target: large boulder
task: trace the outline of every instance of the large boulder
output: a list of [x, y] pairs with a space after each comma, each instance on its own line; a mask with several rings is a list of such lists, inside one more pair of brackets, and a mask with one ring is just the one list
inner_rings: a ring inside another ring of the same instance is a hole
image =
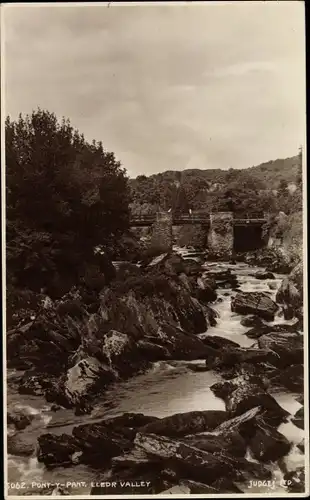
[[207, 349], [202, 340], [196, 336], [169, 324], [164, 324], [157, 330], [157, 338], [156, 342], [166, 348], [170, 354], [171, 358], [181, 360], [194, 360], [203, 358]]
[[149, 434], [153, 434], [172, 437], [179, 437], [206, 431], [210, 431], [214, 429], [222, 422], [223, 422], [228, 418], [228, 414], [224, 411], [218, 410], [209, 410], [205, 411], [194, 411], [185, 413], [181, 413], [162, 418], [146, 425], [145, 427], [141, 428], [141, 432]]
[[269, 349], [273, 354], [272, 364], [279, 367], [286, 367], [294, 364], [303, 363], [304, 354], [303, 341], [303, 337], [296, 333], [281, 333], [273, 332], [261, 336], [258, 340], [258, 344], [261, 349]]
[[232, 312], [234, 312], [245, 315], [249, 314], [253, 314], [258, 316], [268, 321], [272, 321], [278, 309], [278, 307], [275, 302], [270, 299], [265, 293], [261, 292], [239, 292], [231, 301], [231, 308]]
[[210, 388], [215, 395], [223, 399], [227, 410], [231, 416], [238, 416], [253, 408], [258, 406], [263, 409], [266, 421], [273, 425], [277, 425], [287, 419], [288, 414], [265, 389], [263, 384], [257, 377], [249, 376], [241, 376], [228, 381], [213, 384]]
[[97, 338], [101, 339], [103, 331], [107, 332], [112, 328], [124, 333], [137, 340], [144, 338], [147, 331], [149, 335], [155, 335], [159, 327], [163, 324], [169, 324], [176, 327], [181, 326], [185, 331], [195, 334], [205, 332], [208, 326], [205, 315], [205, 309], [191, 293], [184, 281], [175, 276], [168, 276], [164, 274], [149, 273], [144, 276], [128, 280], [124, 283], [117, 283], [113, 288], [105, 290], [101, 295], [100, 316], [101, 316], [97, 332]]
[[81, 453], [77, 440], [72, 436], [64, 434], [60, 435], [54, 435], [50, 433], [40, 435], [38, 439], [37, 457], [39, 462], [43, 462], [46, 466], [51, 467], [65, 466], [74, 464], [78, 459]]
[[[231, 346], [227, 344], [220, 349], [209, 346], [206, 359], [206, 364], [209, 369], [220, 371], [233, 369], [233, 373], [238, 371], [240, 365], [247, 364], [267, 363], [273, 360], [273, 354], [268, 349], [244, 348]], [[224, 373], [222, 373], [223, 377]]]
[[96, 358], [90, 357], [86, 357], [77, 363], [67, 371], [63, 386], [64, 394], [71, 405], [80, 408], [80, 412], [85, 406], [84, 401], [90, 398], [91, 395], [96, 393], [99, 389], [103, 389], [107, 384], [115, 380], [116, 376], [111, 367], [100, 362]]
[[136, 345], [138, 350], [141, 354], [141, 357], [150, 361], [155, 361], [171, 359], [172, 357], [171, 353], [170, 353], [168, 348], [164, 346], [157, 343], [154, 343], [146, 339], [139, 340]]
[[104, 422], [99, 422], [97, 423], [81, 425], [73, 428], [72, 434], [78, 444], [79, 448], [82, 452], [80, 459], [81, 462], [96, 466], [107, 463], [112, 457], [117, 456], [124, 452], [129, 451], [133, 446], [132, 440], [135, 433], [129, 436], [118, 430], [115, 430], [106, 426]]
[[181, 474], [190, 479], [203, 482], [209, 484], [218, 478], [222, 477], [226, 477], [234, 474], [234, 466], [232, 460], [223, 454], [215, 454], [204, 451], [174, 439], [169, 438], [152, 434], [147, 434], [138, 432], [134, 441], [136, 446], [143, 449], [148, 455], [155, 456], [168, 461], [177, 466], [181, 472]]

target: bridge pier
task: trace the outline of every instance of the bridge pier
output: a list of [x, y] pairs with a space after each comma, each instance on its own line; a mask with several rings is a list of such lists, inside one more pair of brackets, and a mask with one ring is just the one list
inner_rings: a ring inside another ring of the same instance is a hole
[[233, 214], [232, 212], [220, 212], [216, 213], [212, 213], [210, 216], [210, 227], [208, 235], [208, 246], [212, 253], [213, 253], [224, 259], [230, 259], [233, 254], [234, 245]]
[[171, 212], [157, 212], [155, 221], [152, 226], [151, 247], [156, 248], [158, 251], [163, 253], [168, 252], [172, 249], [173, 241], [172, 231], [173, 219]]

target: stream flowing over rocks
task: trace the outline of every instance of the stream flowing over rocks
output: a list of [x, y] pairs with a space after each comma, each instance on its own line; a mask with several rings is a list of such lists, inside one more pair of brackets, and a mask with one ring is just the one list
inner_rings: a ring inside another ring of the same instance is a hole
[[214, 493], [304, 493], [304, 367], [302, 292], [302, 266], [297, 266], [288, 274], [277, 274], [277, 270], [242, 262], [210, 262], [193, 249], [174, 248], [174, 252], [136, 265], [129, 263], [114, 263], [115, 275], [107, 286], [96, 294], [91, 290], [74, 290], [60, 301], [54, 302], [43, 296], [40, 306], [8, 333], [7, 345], [8, 353], [8, 478], [11, 483], [25, 481], [26, 490], [14, 489], [9, 492], [15, 495], [49, 494], [53, 493], [81, 495], [93, 494]]

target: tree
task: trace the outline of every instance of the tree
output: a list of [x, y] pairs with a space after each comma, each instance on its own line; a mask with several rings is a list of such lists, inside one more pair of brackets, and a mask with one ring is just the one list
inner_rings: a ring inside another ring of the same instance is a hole
[[94, 246], [98, 244], [115, 245], [129, 225], [129, 190], [125, 171], [112, 153], [105, 151], [101, 143], [94, 141], [90, 145], [79, 132], [72, 127], [69, 120], [63, 119], [59, 122], [54, 113], [39, 109], [31, 114], [13, 121], [8, 117], [5, 124], [6, 136], [6, 172], [7, 262], [8, 280], [19, 286], [27, 286], [37, 291], [43, 287], [52, 288], [55, 280], [66, 282], [68, 288], [78, 280], [83, 267], [94, 258]]

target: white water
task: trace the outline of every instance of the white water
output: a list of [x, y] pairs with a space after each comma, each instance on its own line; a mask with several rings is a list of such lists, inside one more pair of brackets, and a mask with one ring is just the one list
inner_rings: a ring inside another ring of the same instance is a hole
[[[124, 412], [137, 412], [162, 417], [181, 412], [212, 409], [225, 409], [223, 401], [215, 397], [210, 389], [212, 384], [221, 379], [220, 375], [213, 372], [193, 372], [188, 367], [189, 362], [162, 362], [155, 363], [147, 373], [140, 375], [109, 389], [103, 398], [99, 399], [91, 415], [76, 417], [71, 410], [61, 410], [55, 413], [47, 411], [46, 403], [40, 398], [20, 395], [13, 391], [8, 391], [8, 402], [13, 401], [26, 406], [37, 415], [34, 422], [22, 432], [33, 436], [34, 441], [41, 433], [50, 432], [59, 434], [71, 432], [73, 426], [82, 423], [92, 422], [102, 418], [115, 416]], [[98, 472], [86, 466], [79, 465], [69, 468], [58, 468], [50, 471], [37, 462], [36, 458], [8, 456], [9, 481], [46, 481], [63, 483], [74, 480], [89, 482], [98, 478]], [[256, 343], [247, 337], [245, 333], [248, 329], [240, 324], [241, 316], [230, 311], [231, 298], [236, 292], [221, 288], [218, 292], [218, 300], [214, 306], [219, 315], [217, 325], [201, 335], [217, 335], [233, 340], [243, 347], [248, 347]], [[276, 289], [270, 289], [268, 283], [275, 283], [277, 289], [283, 277], [277, 274], [274, 280], [258, 280], [250, 276], [260, 268], [252, 268], [244, 264], [230, 265], [226, 263], [207, 263], [206, 268], [215, 270], [231, 268], [232, 272], [237, 275], [241, 291], [260, 291], [267, 292], [271, 298], [275, 297]], [[291, 422], [281, 425], [279, 429], [294, 445], [290, 453], [285, 460], [288, 469], [292, 470], [304, 463], [304, 455], [295, 447], [303, 438], [303, 432]], [[281, 406], [293, 414], [301, 407], [295, 399], [296, 395], [289, 393], [278, 393], [273, 395]], [[277, 483], [277, 491], [282, 491], [280, 481], [282, 474], [275, 465], [274, 476]], [[280, 310], [273, 324], [286, 323], [294, 323], [283, 320]], [[90, 488], [79, 490], [75, 489], [73, 494], [89, 494]], [[245, 489], [247, 493], [264, 492], [262, 487], [250, 491]], [[193, 363], [203, 364], [204, 360], [198, 360]], [[18, 494], [16, 490], [11, 494]]]

